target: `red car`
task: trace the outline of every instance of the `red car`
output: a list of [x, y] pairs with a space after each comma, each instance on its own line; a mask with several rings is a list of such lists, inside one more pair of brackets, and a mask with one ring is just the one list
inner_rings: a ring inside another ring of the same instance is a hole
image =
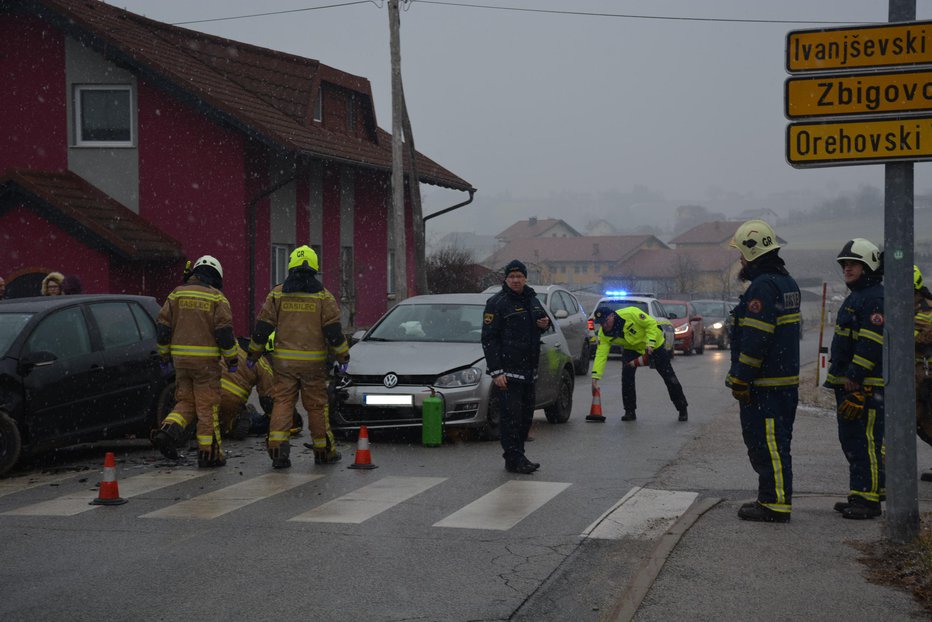
[[674, 349], [690, 356], [694, 352], [700, 355], [704, 353], [704, 334], [703, 319], [690, 302], [681, 300], [660, 300], [663, 305], [674, 328]]

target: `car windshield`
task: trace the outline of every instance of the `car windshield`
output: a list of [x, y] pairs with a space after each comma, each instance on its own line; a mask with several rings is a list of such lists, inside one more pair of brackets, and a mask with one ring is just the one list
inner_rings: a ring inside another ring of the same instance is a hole
[[[707, 316], [713, 318], [724, 318], [726, 314], [725, 311], [725, 303], [721, 302], [694, 302], [693, 305], [697, 313], [702, 316]], [[668, 309], [671, 305], [667, 305]]]
[[13, 342], [34, 314], [32, 313], [0, 313], [0, 355], [5, 355]]
[[395, 306], [365, 340], [383, 341], [480, 343], [484, 307], [479, 305], [432, 303], [406, 304]]
[[683, 304], [664, 302], [663, 304], [665, 309], [669, 313], [675, 314], [676, 318], [683, 318], [687, 317], [686, 305]]

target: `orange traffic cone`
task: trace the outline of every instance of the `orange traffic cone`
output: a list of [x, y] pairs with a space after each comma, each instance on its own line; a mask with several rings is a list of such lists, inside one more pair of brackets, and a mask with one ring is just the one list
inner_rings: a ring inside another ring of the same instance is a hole
[[89, 503], [93, 505], [118, 505], [126, 503], [126, 500], [120, 497], [119, 494], [114, 453], [108, 451], [105, 456], [104, 466], [103, 479], [99, 484], [99, 492], [98, 497]]
[[347, 468], [354, 469], [373, 469], [378, 466], [371, 463], [371, 456], [369, 446], [368, 432], [366, 426], [360, 426], [357, 448], [355, 455], [355, 462]]
[[584, 419], [591, 422], [605, 422], [606, 418], [602, 415], [601, 400], [601, 395], [600, 390], [597, 386], [593, 386], [592, 391], [592, 403], [589, 415]]

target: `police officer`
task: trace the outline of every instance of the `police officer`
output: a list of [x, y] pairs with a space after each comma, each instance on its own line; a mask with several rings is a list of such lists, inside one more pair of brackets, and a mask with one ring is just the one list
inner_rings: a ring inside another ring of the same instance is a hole
[[603, 305], [596, 309], [593, 316], [595, 322], [601, 325], [598, 334], [598, 345], [592, 371], [592, 383], [594, 388], [598, 388], [598, 382], [602, 378], [611, 347], [618, 346], [622, 347], [622, 398], [625, 411], [621, 421], [632, 421], [636, 419], [636, 395], [635, 376], [637, 359], [645, 354], [650, 358], [665, 384], [670, 398], [678, 412], [679, 421], [688, 421], [687, 401], [682, 388], [672, 367], [670, 353], [664, 346], [664, 335], [656, 320], [636, 307], [631, 306], [613, 311], [610, 307]]
[[[916, 353], [916, 391], [917, 435], [927, 444], [932, 445], [932, 294], [923, 282], [923, 278], [918, 266], [914, 266], [915, 349]], [[921, 474], [921, 480], [932, 482], [932, 469]]]
[[847, 242], [837, 256], [849, 293], [838, 311], [830, 353], [830, 365], [824, 386], [834, 390], [837, 404], [838, 437], [849, 466], [850, 488], [847, 501], [835, 504], [835, 509], [848, 519], [869, 519], [880, 516], [885, 484], [883, 452], [884, 431], [883, 372], [882, 366], [884, 317], [883, 308], [882, 261], [880, 250], [870, 240], [856, 238]]
[[535, 390], [540, 350], [540, 335], [549, 327], [549, 320], [533, 289], [527, 286], [527, 269], [523, 263], [515, 258], [504, 269], [505, 279], [501, 291], [488, 298], [484, 313], [481, 341], [488, 368], [493, 381], [490, 408], [497, 403], [499, 408], [500, 436], [506, 471], [529, 475], [539, 468], [539, 464], [528, 460], [524, 452], [524, 445], [532, 422], [535, 405]]
[[173, 459], [178, 457], [176, 446], [183, 440], [185, 427], [196, 417], [196, 438], [198, 446], [198, 467], [222, 467], [226, 462], [222, 451], [220, 426], [218, 414], [221, 399], [219, 358], [225, 358], [227, 368], [235, 371], [237, 364], [237, 346], [233, 331], [230, 305], [222, 293], [222, 266], [213, 256], [204, 255], [195, 262], [190, 279], [184, 284], [174, 289], [162, 307], [157, 320], [157, 343], [164, 365], [173, 364], [176, 371], [176, 405], [163, 422], [153, 441], [165, 457]]
[[749, 220], [738, 228], [730, 245], [740, 251], [741, 270], [738, 278], [750, 283], [734, 309], [731, 330], [731, 364], [726, 383], [739, 403], [742, 432], [752, 467], [759, 476], [757, 501], [742, 505], [737, 515], [744, 520], [785, 523], [791, 519], [792, 479], [791, 439], [798, 400], [800, 319], [800, 290], [779, 256], [780, 245], [772, 228], [763, 220]]
[[248, 354], [250, 364], [255, 364], [266, 347], [270, 334], [275, 331], [275, 346], [272, 357], [275, 378], [272, 395], [274, 401], [267, 442], [269, 454], [276, 469], [290, 467], [290, 431], [295, 404], [299, 395], [308, 414], [315, 464], [333, 464], [341, 457], [327, 433], [329, 428], [327, 405], [327, 356], [329, 351], [342, 366], [349, 362], [348, 346], [341, 327], [339, 307], [334, 297], [316, 278], [319, 265], [317, 253], [304, 244], [290, 254], [288, 274], [283, 284], [277, 286], [269, 292], [257, 319]]

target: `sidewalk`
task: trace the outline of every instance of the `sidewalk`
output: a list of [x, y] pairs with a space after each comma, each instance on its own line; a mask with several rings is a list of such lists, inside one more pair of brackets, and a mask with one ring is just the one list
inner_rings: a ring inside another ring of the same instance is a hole
[[[669, 467], [661, 471], [651, 488], [700, 491], [700, 498], [718, 498], [722, 500], [700, 516], [676, 544], [634, 615], [636, 622], [665, 621], [684, 618], [690, 620], [895, 620], [928, 619], [928, 614], [905, 592], [867, 582], [855, 543], [883, 540], [885, 520], [860, 521], [846, 520], [831, 508], [836, 501], [844, 500], [848, 489], [847, 463], [838, 444], [834, 412], [800, 408], [797, 414], [792, 451], [794, 464], [793, 520], [786, 525], [742, 521], [735, 516], [741, 504], [756, 498], [757, 477], [749, 465], [735, 407], [706, 426]], [[932, 512], [932, 483], [919, 481], [919, 513]], [[919, 441], [917, 454], [919, 471], [932, 467], [932, 448]]]

